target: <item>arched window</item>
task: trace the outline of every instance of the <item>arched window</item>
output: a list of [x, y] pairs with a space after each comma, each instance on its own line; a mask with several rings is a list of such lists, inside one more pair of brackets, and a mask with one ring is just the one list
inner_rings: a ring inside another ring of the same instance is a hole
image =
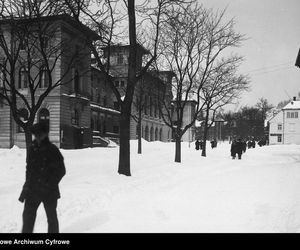
[[48, 109], [44, 108], [43, 108], [39, 111], [38, 116], [38, 120], [39, 122], [43, 122], [47, 124], [47, 125], [49, 129], [50, 121], [50, 113]]
[[17, 87], [22, 88], [27, 88], [28, 86], [28, 72], [24, 66], [20, 68], [19, 75], [19, 86]]
[[163, 141], [162, 137], [163, 133], [163, 131], [161, 127], [160, 129], [159, 136], [159, 140], [162, 141]]
[[149, 141], [149, 131], [148, 124], [145, 128], [145, 140]]
[[150, 132], [150, 141], [153, 141], [154, 139], [154, 131], [153, 127], [151, 127]]
[[71, 113], [71, 124], [74, 125], [79, 125], [79, 113], [77, 109], [73, 109]]
[[158, 139], [158, 128], [156, 128], [155, 131], [155, 141], [159, 140]]
[[40, 83], [39, 87], [43, 88], [47, 88], [49, 85], [49, 78], [48, 71], [46, 67], [47, 66], [42, 66], [40, 69]]
[[[24, 122], [26, 122], [28, 120], [29, 114], [28, 115], [28, 110], [24, 108], [22, 108], [21, 110], [20, 108], [18, 115], [20, 120]], [[24, 131], [22, 127], [20, 126], [18, 126], [18, 131], [19, 133], [23, 133]]]

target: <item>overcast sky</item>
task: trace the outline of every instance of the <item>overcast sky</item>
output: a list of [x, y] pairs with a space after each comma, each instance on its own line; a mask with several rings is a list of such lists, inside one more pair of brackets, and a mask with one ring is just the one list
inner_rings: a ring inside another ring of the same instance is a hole
[[243, 43], [242, 47], [237, 50], [240, 55], [244, 56], [245, 61], [240, 68], [240, 73], [247, 73], [251, 79], [251, 91], [243, 93], [240, 103], [237, 107], [230, 109], [235, 109], [242, 105], [246, 105], [251, 106], [255, 105], [260, 97], [266, 98], [271, 104], [276, 105], [281, 101], [297, 95], [300, 90], [300, 69], [294, 66], [300, 45], [300, 0], [197, 0], [207, 8], [222, 9], [227, 7], [227, 17], [230, 18], [234, 17], [236, 22], [236, 31], [245, 34], [249, 39]]

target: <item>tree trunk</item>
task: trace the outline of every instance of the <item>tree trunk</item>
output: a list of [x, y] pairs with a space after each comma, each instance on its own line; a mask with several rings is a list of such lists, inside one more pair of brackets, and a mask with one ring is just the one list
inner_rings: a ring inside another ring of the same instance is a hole
[[139, 113], [138, 122], [137, 127], [138, 125], [138, 154], [142, 154], [142, 123], [141, 110], [139, 107]]
[[175, 140], [175, 162], [181, 163], [181, 139], [180, 137], [176, 137]]
[[25, 128], [27, 129], [24, 129], [25, 136], [26, 150], [26, 163], [27, 161], [28, 156], [29, 152], [29, 149], [32, 144], [32, 134], [30, 130], [31, 129]]
[[128, 176], [131, 176], [130, 169], [130, 115], [129, 115], [125, 112], [121, 112], [120, 119], [120, 139], [119, 156], [119, 160], [118, 173], [121, 174]]
[[129, 40], [130, 46], [129, 53], [128, 78], [125, 98], [121, 106], [120, 123], [120, 137], [119, 158], [119, 162], [118, 173], [128, 176], [131, 176], [130, 169], [130, 121], [131, 107], [136, 81], [136, 62], [137, 54], [136, 31], [135, 8], [135, 0], [129, 0], [127, 8], [128, 8], [129, 28]]
[[203, 138], [203, 145], [202, 152], [201, 156], [206, 157], [206, 144], [208, 129], [208, 116], [209, 110], [206, 115], [204, 127]]

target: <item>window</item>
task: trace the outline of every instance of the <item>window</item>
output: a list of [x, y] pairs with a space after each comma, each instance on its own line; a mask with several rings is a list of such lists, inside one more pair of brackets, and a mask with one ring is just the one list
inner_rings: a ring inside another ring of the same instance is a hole
[[93, 132], [95, 127], [94, 124], [95, 122], [92, 116], [91, 121], [91, 129]]
[[282, 142], [282, 135], [277, 135], [277, 142]]
[[119, 103], [118, 102], [114, 102], [114, 108], [115, 110], [119, 110], [120, 108]]
[[278, 130], [282, 130], [282, 124], [278, 124]]
[[115, 81], [115, 87], [119, 87], [119, 81]]
[[[29, 114], [28, 113], [27, 109], [23, 108], [19, 110], [19, 114], [18, 115], [20, 120], [24, 122], [26, 122], [28, 119]], [[18, 131], [19, 133], [23, 133], [24, 131], [22, 127], [20, 126], [18, 126]]]
[[79, 125], [79, 114], [77, 109], [73, 109], [71, 115], [71, 124], [74, 125]]
[[4, 88], [5, 84], [6, 76], [4, 67], [1, 65], [0, 66], [0, 89]]
[[77, 69], [76, 69], [74, 73], [74, 91], [76, 94], [79, 93], [79, 80], [80, 82], [79, 73]]
[[158, 107], [157, 109], [157, 103], [155, 101], [154, 108], [154, 116], [157, 117], [157, 111]]
[[113, 133], [118, 134], [119, 132], [119, 126], [113, 126]]
[[43, 108], [39, 111], [38, 117], [38, 121], [41, 122], [43, 122], [47, 124], [47, 125], [49, 129], [50, 121], [50, 112], [47, 110], [49, 109]]
[[26, 44], [25, 39], [21, 39], [19, 45], [20, 50], [25, 50], [25, 42]]
[[107, 104], [107, 98], [108, 97], [104, 96], [103, 101], [103, 105], [106, 106]]
[[17, 87], [22, 88], [27, 88], [28, 86], [28, 72], [25, 67], [21, 67], [19, 73], [19, 86]]
[[40, 69], [40, 87], [43, 88], [47, 88], [49, 85], [49, 77], [47, 69], [45, 66], [42, 66]]
[[46, 49], [48, 46], [49, 37], [45, 35], [42, 35], [41, 39], [40, 43], [41, 41], [41, 47], [42, 49]]
[[153, 107], [151, 106], [153, 106], [153, 102], [151, 97], [149, 97], [149, 104], [150, 112], [150, 116], [153, 116], [153, 112], [151, 111], [153, 111]]
[[119, 64], [119, 65], [124, 63], [123, 53], [122, 55], [122, 53], [118, 53], [117, 56], [117, 64]]
[[144, 99], [144, 112], [146, 116], [148, 114], [147, 110], [148, 112], [147, 108], [148, 104], [147, 100], [147, 96], [145, 96]]
[[294, 112], [287, 112], [287, 118], [294, 118], [295, 119], [296, 118], [297, 120], [298, 116], [298, 112], [296, 111]]
[[121, 87], [125, 87], [125, 82], [123, 81], [121, 81]]

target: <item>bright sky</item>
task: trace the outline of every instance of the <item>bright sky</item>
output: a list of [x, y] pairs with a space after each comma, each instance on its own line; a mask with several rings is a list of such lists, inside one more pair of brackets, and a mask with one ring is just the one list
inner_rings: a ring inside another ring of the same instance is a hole
[[245, 61], [240, 68], [240, 73], [247, 73], [251, 79], [251, 91], [243, 94], [239, 105], [245, 105], [252, 106], [256, 104], [259, 98], [263, 97], [267, 99], [271, 104], [276, 105], [281, 101], [297, 95], [300, 90], [300, 69], [294, 66], [300, 45], [300, 0], [197, 0], [207, 8], [222, 9], [227, 7], [227, 18], [235, 18], [236, 24], [236, 31], [244, 34], [249, 38], [236, 52], [245, 57]]

